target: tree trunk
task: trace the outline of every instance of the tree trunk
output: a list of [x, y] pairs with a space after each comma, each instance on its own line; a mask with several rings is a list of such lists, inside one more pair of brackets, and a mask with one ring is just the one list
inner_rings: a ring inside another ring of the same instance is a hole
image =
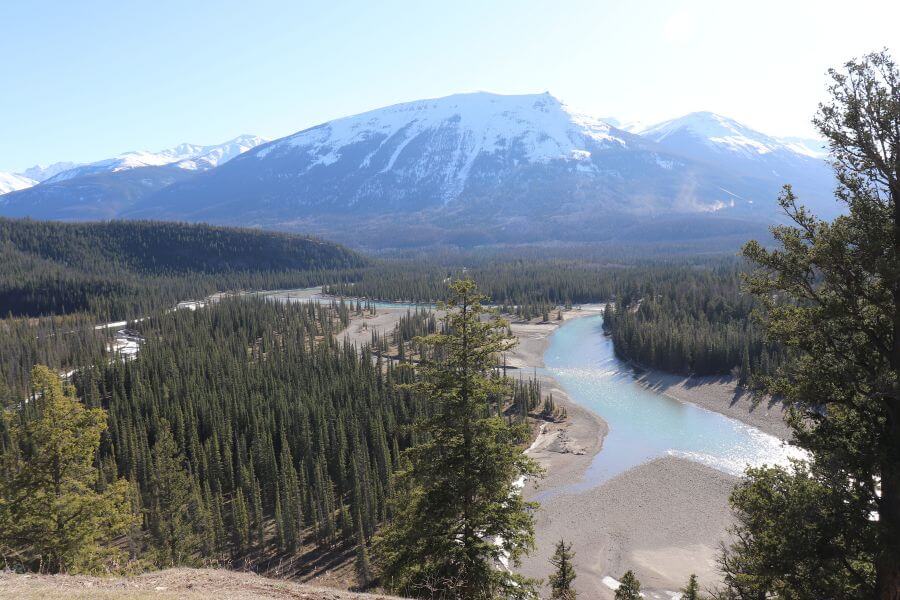
[[[893, 335], [890, 362], [894, 375], [892, 397], [887, 400], [889, 442], [887, 450], [888, 457], [881, 474], [881, 496], [879, 510], [879, 524], [882, 535], [880, 552], [875, 561], [877, 595], [882, 600], [900, 600], [900, 307], [900, 279], [895, 278], [892, 284], [893, 308]], [[893, 211], [893, 233], [894, 257], [900, 257], [900, 163], [895, 161], [893, 178], [890, 182], [890, 193]]]
[[[900, 600], [900, 464], [896, 460], [883, 471], [881, 486], [881, 504], [879, 514], [879, 523], [882, 529], [882, 536], [880, 552], [875, 561], [877, 597], [883, 600]], [[895, 419], [893, 429], [896, 440], [900, 434], [897, 430]]]

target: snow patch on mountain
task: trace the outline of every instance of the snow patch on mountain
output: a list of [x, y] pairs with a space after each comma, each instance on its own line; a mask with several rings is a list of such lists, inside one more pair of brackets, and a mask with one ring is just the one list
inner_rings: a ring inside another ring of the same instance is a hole
[[38, 182], [32, 179], [17, 174], [2, 172], [0, 172], [0, 195], [19, 190], [25, 189], [36, 185]]
[[213, 168], [225, 163], [237, 156], [266, 142], [267, 140], [258, 136], [250, 135], [243, 135], [224, 143], [214, 146], [201, 147], [193, 157], [181, 160], [174, 164], [180, 168], [192, 170], [203, 170]]
[[603, 117], [599, 119], [617, 129], [631, 133], [637, 134], [648, 126], [644, 121], [636, 120], [623, 120], [613, 117]]
[[814, 156], [808, 148], [795, 143], [790, 143], [758, 132], [732, 119], [710, 112], [696, 112], [651, 126], [637, 132], [642, 136], [661, 144], [674, 135], [687, 135], [703, 142], [712, 149], [744, 155], [749, 158], [781, 151], [787, 151], [808, 156]]
[[265, 142], [262, 137], [250, 135], [243, 135], [221, 144], [211, 145], [200, 145], [184, 143], [172, 148], [156, 152], [142, 151], [127, 152], [115, 157], [77, 166], [60, 172], [45, 181], [55, 183], [74, 178], [102, 173], [116, 172], [143, 167], [173, 165], [180, 168], [191, 170], [204, 170], [213, 168], [230, 160], [236, 156]]
[[42, 182], [64, 171], [66, 171], [78, 166], [81, 163], [67, 162], [57, 162], [46, 166], [38, 164], [18, 173], [17, 174], [33, 180], [37, 182]]
[[813, 158], [824, 159], [828, 157], [829, 151], [827, 143], [823, 140], [798, 137], [783, 137], [778, 139], [793, 151]]
[[[392, 148], [392, 154], [381, 172], [395, 170], [398, 159], [409, 145], [419, 140], [428, 140], [442, 156], [447, 156], [444, 166], [444, 180], [453, 183], [446, 193], [448, 197], [457, 194], [465, 182], [476, 160], [481, 156], [513, 152], [520, 161], [527, 163], [545, 163], [560, 160], [589, 164], [593, 146], [611, 144], [626, 145], [625, 140], [615, 134], [608, 124], [597, 118], [573, 111], [549, 94], [520, 95], [510, 96], [478, 92], [399, 104], [336, 120], [305, 130], [257, 150], [252, 156], [262, 159], [269, 155], [300, 151], [312, 158], [304, 172], [319, 166], [332, 165], [343, 157], [355, 144], [376, 140], [377, 147], [359, 160], [359, 168], [367, 168], [375, 155], [383, 148]], [[420, 164], [410, 169], [426, 172], [428, 165]], [[422, 157], [422, 163], [429, 162], [430, 154]]]

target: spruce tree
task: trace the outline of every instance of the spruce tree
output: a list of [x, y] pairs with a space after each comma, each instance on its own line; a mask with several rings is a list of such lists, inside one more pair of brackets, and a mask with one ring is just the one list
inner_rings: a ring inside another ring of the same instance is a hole
[[532, 503], [525, 503], [514, 484], [520, 477], [538, 475], [539, 467], [518, 448], [528, 435], [525, 424], [508, 424], [491, 409], [491, 399], [510, 399], [510, 383], [494, 371], [500, 354], [514, 344], [506, 333], [507, 324], [499, 317], [487, 318], [487, 311], [473, 281], [467, 279], [453, 282], [440, 333], [431, 334], [419, 340], [426, 348], [414, 391], [431, 404], [433, 416], [419, 423], [417, 431], [423, 441], [404, 453], [405, 466], [395, 482], [398, 493], [394, 519], [386, 528], [377, 544], [382, 583], [393, 591], [417, 597], [483, 599], [524, 595], [533, 583], [496, 566], [505, 557], [514, 563], [533, 546]]
[[680, 590], [681, 594], [681, 600], [700, 600], [700, 591], [697, 576], [691, 573], [688, 583]]
[[628, 570], [621, 578], [619, 586], [615, 592], [615, 600], [641, 600], [641, 586], [639, 582], [632, 571]]
[[365, 538], [361, 526], [358, 528], [357, 541], [357, 547], [355, 563], [355, 569], [360, 588], [366, 589], [372, 580], [372, 570]]
[[98, 473], [94, 465], [102, 434], [107, 428], [107, 413], [99, 408], [86, 408], [78, 399], [72, 386], [61, 382], [59, 376], [46, 367], [37, 366], [31, 372], [32, 394], [17, 412], [5, 411], [3, 417], [7, 423], [11, 449], [5, 454], [0, 479], [0, 543], [5, 553], [30, 568], [53, 572], [96, 572], [104, 570], [107, 561], [116, 558], [118, 552], [109, 545], [114, 537], [127, 533], [134, 522], [129, 496], [130, 484], [124, 479], [115, 480], [101, 491], [97, 490]]
[[183, 456], [179, 451], [168, 422], [162, 419], [158, 427], [158, 437], [152, 449], [152, 476], [150, 488], [150, 499], [148, 503], [148, 521], [153, 545], [156, 550], [156, 564], [164, 567], [191, 563], [202, 542], [202, 535], [199, 539], [194, 527], [203, 525], [194, 521], [192, 513], [192, 503], [196, 501], [192, 491], [191, 481], [185, 469]]
[[561, 539], [557, 544], [554, 554], [550, 560], [555, 569], [554, 573], [550, 575], [549, 580], [551, 591], [551, 598], [562, 600], [575, 600], [577, 593], [572, 587], [572, 583], [576, 576], [572, 561], [575, 555], [571, 550], [571, 543], [567, 544]]

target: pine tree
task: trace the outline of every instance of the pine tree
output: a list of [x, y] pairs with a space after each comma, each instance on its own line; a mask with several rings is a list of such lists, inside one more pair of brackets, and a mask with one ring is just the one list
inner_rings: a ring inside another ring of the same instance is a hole
[[686, 586], [680, 590], [681, 594], [681, 600], [700, 600], [700, 591], [697, 577], [695, 574], [691, 574], [688, 582]]
[[557, 544], [554, 554], [550, 560], [555, 569], [554, 573], [550, 575], [549, 580], [551, 588], [551, 598], [562, 600], [574, 600], [577, 594], [572, 587], [572, 583], [576, 577], [572, 561], [575, 555], [571, 550], [571, 544], [565, 544], [564, 540], [560, 540]]
[[622, 577], [618, 587], [615, 592], [615, 600], [641, 600], [641, 595], [640, 591], [641, 587], [640, 583], [637, 579], [632, 571], [628, 570]]
[[358, 528], [357, 543], [357, 548], [355, 564], [355, 570], [359, 582], [359, 586], [364, 589], [369, 585], [372, 579], [372, 571], [366, 541], [361, 526]]
[[726, 584], [732, 592], [750, 589], [759, 597], [900, 599], [900, 268], [900, 70], [885, 50], [847, 63], [841, 71], [831, 70], [830, 100], [821, 106], [815, 123], [828, 142], [838, 184], [836, 195], [850, 210], [829, 223], [818, 219], [801, 206], [789, 185], [778, 201], [792, 223], [772, 229], [778, 247], [769, 249], [754, 241], [745, 246], [744, 255], [760, 267], [748, 280], [748, 288], [763, 302], [765, 326], [772, 338], [789, 348], [789, 360], [762, 381], [766, 393], [787, 399], [793, 409], [789, 420], [796, 444], [808, 452], [809, 460], [794, 469], [752, 469], [730, 499], [738, 521], [735, 542], [721, 557]]
[[467, 279], [451, 283], [451, 296], [440, 332], [419, 340], [426, 348], [415, 389], [420, 396], [433, 404], [433, 416], [417, 426], [423, 442], [404, 453], [406, 466], [396, 481], [398, 496], [395, 516], [376, 545], [384, 584], [394, 591], [413, 596], [434, 595], [475, 599], [503, 597], [529, 589], [532, 582], [493, 566], [505, 554], [515, 564], [533, 545], [533, 522], [529, 510], [532, 505], [523, 501], [513, 484], [519, 477], [537, 475], [540, 468], [516, 446], [527, 435], [525, 424], [508, 424], [489, 409], [490, 398], [510, 398], [510, 384], [494, 372], [500, 353], [510, 348], [513, 342], [506, 334], [506, 324], [501, 318], [482, 319], [486, 312], [474, 283]]
[[106, 412], [99, 408], [87, 409], [77, 398], [73, 387], [60, 381], [60, 377], [46, 367], [38, 366], [31, 371], [32, 395], [17, 413], [4, 413], [14, 451], [6, 454], [0, 477], [0, 545], [28, 567], [53, 572], [92, 572], [102, 570], [106, 561], [118, 554], [107, 545], [115, 536], [127, 533], [134, 522], [129, 495], [130, 484], [124, 479], [116, 480], [99, 493], [96, 488], [98, 475], [94, 462], [107, 421]]
[[159, 566], [173, 566], [192, 562], [192, 555], [198, 551], [202, 541], [197, 535], [194, 528], [196, 524], [192, 518], [192, 508], [193, 496], [190, 478], [184, 468], [184, 461], [171, 432], [168, 421], [162, 419], [158, 428], [158, 437], [152, 449], [152, 480], [150, 488], [150, 500], [148, 504], [148, 521], [153, 544], [156, 549], [156, 561]]
[[238, 489], [237, 493], [232, 502], [232, 534], [234, 547], [238, 554], [245, 552], [249, 546], [250, 538], [250, 520], [247, 502], [242, 490]]

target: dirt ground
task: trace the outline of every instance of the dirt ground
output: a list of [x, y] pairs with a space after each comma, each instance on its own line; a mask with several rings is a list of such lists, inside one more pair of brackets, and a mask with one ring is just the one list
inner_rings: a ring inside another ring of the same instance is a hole
[[0, 573], [0, 599], [35, 600], [51, 598], [69, 600], [199, 600], [212, 598], [216, 600], [260, 600], [267, 599], [318, 600], [388, 600], [393, 597], [376, 594], [360, 594], [299, 584], [288, 581], [265, 578], [254, 574], [216, 569], [194, 569], [178, 568], [147, 573], [133, 577], [96, 577], [61, 575], [45, 575]]

